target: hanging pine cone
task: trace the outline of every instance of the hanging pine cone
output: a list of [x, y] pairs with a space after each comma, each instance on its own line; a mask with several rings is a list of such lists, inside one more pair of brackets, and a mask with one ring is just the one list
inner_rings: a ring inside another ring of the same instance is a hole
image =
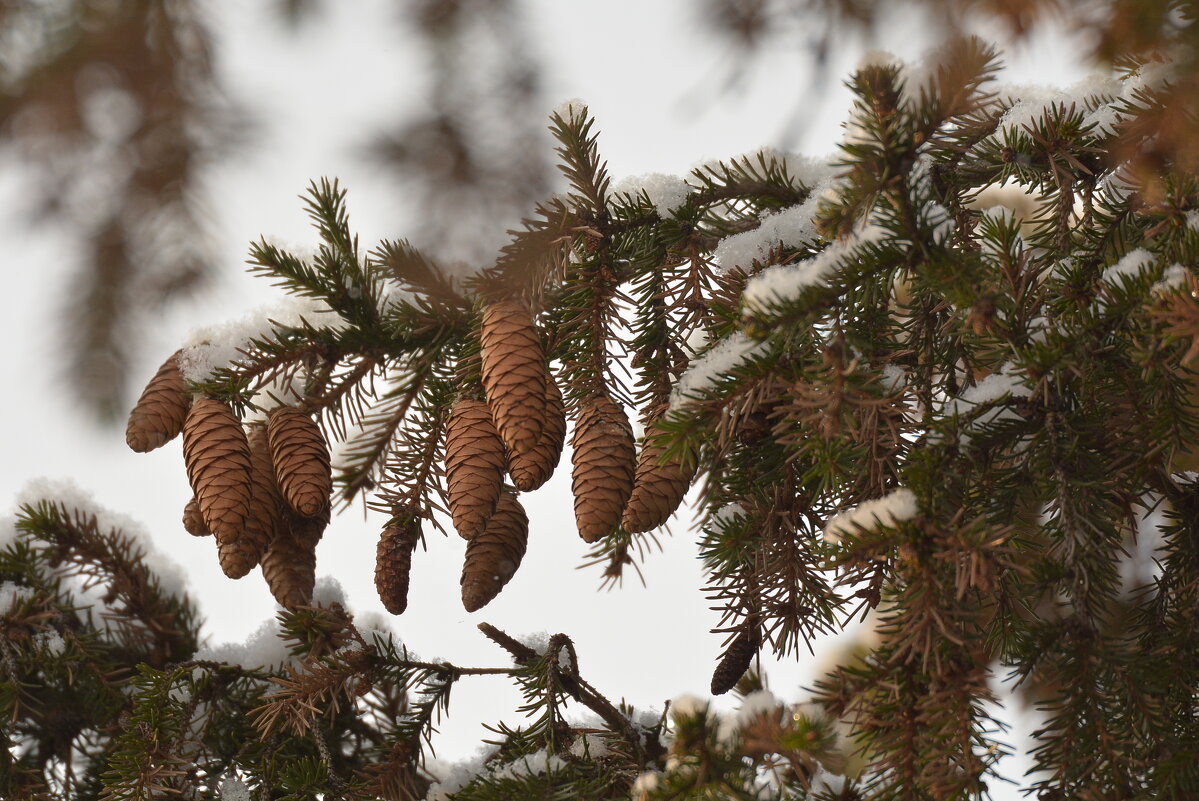
[[468, 542], [461, 579], [462, 602], [467, 612], [475, 612], [495, 598], [516, 572], [526, 550], [529, 519], [514, 493], [504, 492], [499, 499], [496, 510], [484, 531]]
[[391, 613], [397, 615], [402, 614], [406, 610], [412, 554], [420, 537], [420, 521], [410, 512], [404, 512], [392, 519], [382, 531], [377, 547], [375, 578], [376, 589], [385, 608]]
[[279, 407], [271, 412], [268, 418], [267, 433], [277, 481], [282, 497], [300, 516], [315, 516], [328, 505], [332, 491], [332, 480], [329, 451], [318, 425], [309, 415], [295, 407]]
[[283, 607], [289, 609], [310, 604], [315, 581], [316, 561], [315, 550], [329, 521], [328, 508], [315, 517], [301, 517], [287, 510], [275, 536], [261, 560], [262, 573], [275, 600]]
[[147, 452], [162, 446], [181, 433], [188, 413], [189, 400], [186, 394], [186, 384], [179, 369], [177, 351], [165, 361], [145, 388], [131, 412], [127, 423], [126, 438], [128, 446], [136, 452]]
[[566, 430], [566, 423], [561, 392], [552, 376], [547, 375], [545, 415], [543, 430], [534, 447], [525, 453], [519, 453], [509, 448], [507, 455], [509, 473], [516, 487], [522, 491], [532, 491], [542, 486], [552, 475], [560, 459]]
[[211, 532], [204, 523], [197, 503], [194, 497], [186, 503], [183, 513], [182, 520], [185, 530], [190, 534], [197, 537], [202, 537], [211, 536]]
[[503, 444], [492, 420], [491, 412], [485, 403], [467, 398], [455, 402], [447, 420], [445, 454], [448, 504], [455, 528], [462, 537], [469, 539], [484, 530], [499, 498], [504, 468], [504, 455]]
[[719, 695], [727, 692], [735, 686], [737, 682], [748, 669], [758, 649], [756, 638], [747, 632], [742, 632], [732, 643], [719, 663], [713, 674], [710, 688], [713, 695]]
[[663, 463], [662, 458], [666, 449], [652, 439], [652, 425], [644, 436], [636, 468], [633, 492], [623, 513], [622, 526], [630, 533], [639, 533], [648, 531], [664, 524], [678, 507], [686, 493], [695, 472], [694, 465], [686, 470], [682, 468], [678, 459], [670, 459]]
[[517, 453], [526, 453], [536, 446], [545, 422], [546, 387], [548, 372], [545, 356], [538, 332], [528, 311], [519, 303], [512, 301], [499, 301], [488, 306], [483, 312], [480, 339], [481, 345], [482, 377], [488, 404], [492, 411], [496, 427], [508, 448]]
[[223, 402], [201, 397], [192, 404], [183, 431], [183, 451], [189, 479], [205, 527], [214, 534], [222, 551], [236, 547], [237, 540], [242, 536], [251, 496], [251, 459], [245, 433], [240, 422]]
[[250, 426], [247, 437], [251, 458], [251, 495], [243, 536], [239, 539], [236, 551], [222, 549], [220, 555], [223, 568], [227, 559], [231, 564], [224, 569], [228, 576], [231, 568], [244, 575], [258, 564], [277, 532], [283, 517], [283, 503], [277, 486], [267, 432], [261, 423]]
[[610, 534], [619, 523], [625, 506], [631, 494], [634, 474], [635, 450], [631, 428], [623, 412], [617, 404], [605, 396], [598, 396], [582, 404], [572, 437], [573, 459], [572, 483], [576, 521], [580, 536], [587, 542], [594, 542]]

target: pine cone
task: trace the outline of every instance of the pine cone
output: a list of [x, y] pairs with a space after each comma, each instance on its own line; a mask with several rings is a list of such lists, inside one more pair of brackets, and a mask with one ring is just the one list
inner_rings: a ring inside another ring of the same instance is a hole
[[504, 470], [504, 455], [503, 444], [497, 432], [488, 406], [479, 400], [461, 399], [454, 404], [447, 421], [445, 453], [448, 503], [455, 528], [462, 537], [469, 539], [482, 532], [495, 509], [499, 498]]
[[[247, 437], [251, 458], [251, 486], [252, 492], [243, 536], [240, 540], [239, 554], [234, 557], [243, 566], [242, 575], [258, 564], [279, 529], [283, 516], [284, 508], [277, 484], [266, 430], [262, 424], [250, 425]], [[223, 551], [221, 557], [223, 562], [226, 557]]]
[[652, 428], [646, 431], [636, 467], [633, 492], [624, 511], [622, 525], [628, 533], [639, 533], [648, 531], [664, 524], [678, 507], [686, 493], [695, 472], [694, 466], [685, 471], [676, 458], [662, 463], [662, 457], [666, 449], [652, 440]]
[[409, 512], [403, 512], [388, 523], [383, 530], [378, 543], [375, 576], [376, 589], [385, 608], [391, 613], [397, 615], [402, 614], [406, 610], [412, 554], [418, 542], [421, 532], [419, 520]]
[[488, 306], [483, 313], [480, 339], [481, 343], [482, 379], [495, 424], [504, 442], [511, 451], [524, 454], [536, 446], [544, 426], [548, 368], [538, 332], [528, 311], [518, 303], [511, 301], [499, 301]]
[[189, 479], [204, 524], [214, 535], [222, 552], [236, 547], [237, 540], [242, 536], [251, 496], [251, 459], [246, 436], [241, 424], [226, 405], [213, 399], [201, 398], [192, 403], [183, 432], [183, 451]]
[[268, 418], [267, 434], [277, 482], [283, 498], [301, 516], [315, 516], [328, 506], [332, 492], [332, 480], [329, 451], [317, 424], [309, 415], [295, 407], [279, 407], [271, 412]]
[[301, 517], [286, 509], [278, 531], [261, 560], [262, 573], [273, 596], [280, 605], [288, 609], [310, 604], [315, 581], [316, 561], [315, 550], [329, 521], [328, 507], [321, 514], [313, 517]]
[[528, 520], [525, 511], [513, 493], [503, 492], [496, 509], [484, 531], [469, 541], [467, 545], [461, 581], [462, 601], [467, 612], [474, 612], [494, 599], [515, 573], [521, 562], [527, 546]]
[[185, 530], [190, 534], [197, 537], [202, 537], [211, 536], [211, 533], [205, 524], [194, 496], [186, 503], [183, 513], [182, 520]]
[[165, 361], [145, 388], [131, 412], [127, 423], [126, 438], [129, 447], [136, 452], [147, 452], [162, 446], [181, 433], [188, 413], [189, 400], [186, 394], [186, 385], [178, 366], [178, 351]]
[[529, 451], [522, 453], [509, 449], [507, 455], [509, 473], [516, 487], [522, 491], [531, 491], [540, 487], [552, 476], [561, 456], [566, 429], [562, 394], [552, 376], [547, 375], [545, 417], [543, 429], [536, 445]]
[[710, 688], [713, 695], [719, 695], [727, 692], [735, 686], [737, 682], [749, 667], [758, 649], [756, 638], [749, 634], [743, 632], [732, 643], [719, 663], [713, 674]]
[[624, 508], [631, 494], [634, 474], [635, 450], [631, 428], [621, 408], [608, 397], [599, 396], [583, 403], [572, 436], [573, 460], [572, 483], [576, 521], [580, 535], [585, 542], [594, 542], [610, 534], [620, 522]]

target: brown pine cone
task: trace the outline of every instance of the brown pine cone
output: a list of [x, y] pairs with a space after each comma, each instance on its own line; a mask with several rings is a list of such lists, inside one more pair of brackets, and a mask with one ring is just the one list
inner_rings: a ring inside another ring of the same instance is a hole
[[329, 452], [318, 425], [309, 415], [295, 407], [279, 407], [271, 412], [268, 418], [267, 434], [278, 486], [283, 498], [300, 516], [315, 516], [328, 506], [332, 492], [332, 478]]
[[496, 510], [484, 531], [469, 541], [466, 551], [461, 581], [462, 602], [467, 612], [473, 612], [483, 607], [495, 598], [516, 572], [526, 550], [529, 519], [514, 493], [504, 492], [499, 499]]
[[594, 542], [610, 534], [619, 523], [632, 490], [635, 460], [634, 441], [630, 425], [621, 408], [607, 396], [598, 396], [582, 404], [572, 437], [573, 459], [572, 483], [576, 521], [580, 536], [587, 542]]
[[480, 338], [481, 346], [482, 377], [488, 404], [492, 411], [496, 427], [507, 447], [515, 453], [526, 453], [536, 446], [545, 422], [546, 387], [548, 368], [538, 332], [527, 309], [515, 301], [499, 301], [488, 306], [483, 312]]
[[147, 452], [162, 446], [181, 433], [188, 413], [189, 400], [186, 394], [186, 385], [178, 366], [178, 351], [165, 361], [145, 388], [131, 412], [127, 423], [126, 438], [128, 446], [136, 452]]
[[653, 440], [652, 425], [646, 432], [636, 466], [633, 492], [623, 513], [622, 526], [630, 533], [639, 533], [648, 531], [664, 524], [678, 507], [686, 493], [695, 472], [694, 465], [684, 471], [678, 459], [671, 459], [663, 463], [662, 458], [666, 449]]
[[744, 631], [732, 642], [713, 674], [710, 688], [713, 695], [723, 694], [732, 689], [749, 667], [758, 649], [756, 638]]
[[421, 530], [418, 518], [406, 511], [395, 517], [385, 526], [378, 542], [375, 575], [376, 589], [385, 608], [391, 613], [397, 615], [402, 614], [406, 608], [412, 555], [420, 537]]
[[[201, 397], [192, 404], [183, 431], [183, 451], [189, 479], [204, 524], [215, 536], [222, 554], [227, 550], [237, 548], [237, 540], [243, 536], [252, 490], [250, 453], [245, 433], [240, 422], [223, 402]], [[228, 570], [227, 565], [222, 557], [222, 568]]]
[[185, 530], [190, 534], [197, 537], [202, 537], [211, 536], [211, 533], [206, 526], [200, 512], [194, 497], [186, 503], [183, 513], [182, 520]]
[[532, 491], [542, 486], [552, 475], [560, 459], [566, 430], [566, 423], [561, 392], [551, 375], [547, 375], [545, 417], [543, 429], [536, 445], [529, 451], [522, 453], [509, 449], [507, 455], [509, 473], [516, 487], [522, 491]]
[[277, 486], [267, 432], [261, 423], [250, 425], [247, 437], [251, 458], [251, 500], [248, 508], [245, 528], [236, 552], [221, 552], [222, 564], [228, 558], [243, 575], [258, 564], [279, 529], [283, 516], [284, 506]]
[[262, 573], [275, 600], [283, 607], [289, 609], [310, 604], [315, 581], [316, 563], [315, 550], [329, 521], [329, 512], [327, 507], [321, 514], [313, 517], [301, 517], [286, 509], [276, 536], [271, 542], [261, 560]]
[[504, 453], [503, 444], [492, 421], [491, 412], [486, 403], [466, 398], [456, 402], [452, 408], [446, 423], [445, 461], [446, 465], [447, 500], [455, 528], [463, 538], [470, 539], [484, 530], [499, 498], [504, 470]]

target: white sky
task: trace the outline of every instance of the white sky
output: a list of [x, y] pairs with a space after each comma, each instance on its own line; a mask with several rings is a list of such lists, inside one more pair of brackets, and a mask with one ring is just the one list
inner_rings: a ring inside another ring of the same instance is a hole
[[[394, 0], [334, 3], [294, 35], [264, 34], [267, 4], [211, 0], [222, 81], [237, 102], [257, 113], [257, 137], [242, 153], [213, 171], [208, 187], [224, 273], [216, 292], [184, 311], [162, 315], [138, 373], [147, 378], [193, 327], [220, 322], [279, 299], [278, 291], [241, 271], [248, 243], [263, 233], [304, 245], [315, 243], [297, 196], [312, 178], [337, 175], [348, 188], [352, 224], [367, 247], [380, 239], [405, 237], [403, 187], [356, 157], [355, 148], [419, 101], [420, 61], [393, 26]], [[742, 86], [716, 97], [703, 84], [723, 76], [729, 53], [697, 28], [686, 0], [525, 1], [544, 71], [547, 113], [563, 98], [584, 98], [598, 118], [601, 151], [615, 178], [647, 172], [684, 172], [695, 163], [773, 145], [799, 102], [805, 104], [806, 128], [795, 149], [816, 157], [833, 151], [849, 101], [841, 84], [865, 47], [857, 44], [835, 52], [821, 97], [808, 98], [807, 59], [794, 45], [778, 43], [750, 69]], [[703, 577], [684, 523], [644, 565], [647, 590], [632, 575], [621, 591], [598, 594], [599, 570], [575, 571], [587, 548], [574, 531], [567, 453], [553, 481], [524, 501], [532, 520], [528, 556], [512, 583], [484, 611], [468, 616], [461, 608], [458, 582], [464, 541], [426, 531], [430, 550], [415, 557], [408, 610], [393, 626], [416, 653], [469, 665], [505, 665], [505, 656], [473, 628], [483, 619], [513, 633], [558, 630], [574, 637], [583, 674], [604, 693], [650, 708], [684, 692], [705, 696], [721, 642], [707, 631], [717, 620], [700, 591]], [[257, 571], [235, 583], [221, 575], [210, 541], [189, 537], [178, 522], [189, 493], [178, 441], [145, 456], [127, 450], [122, 429], [98, 430], [74, 407], [56, 372], [63, 362], [55, 350], [60, 300], [74, 254], [68, 241], [50, 229], [31, 229], [21, 213], [26, 175], [11, 156], [0, 158], [0, 238], [10, 302], [1, 320], [9, 387], [3, 395], [5, 460], [0, 467], [0, 510], [34, 476], [73, 478], [107, 506], [140, 519], [156, 534], [156, 544], [185, 567], [214, 641], [241, 640], [276, 610]], [[373, 587], [374, 546], [381, 520], [356, 510], [336, 518], [318, 550], [318, 575], [336, 576], [354, 610], [382, 610]], [[480, 722], [517, 721], [518, 694], [502, 679], [468, 678], [459, 683], [440, 744], [444, 757], [467, 756], [485, 735]], [[1082, 75], [1071, 49], [1058, 40], [1010, 54], [1007, 81], [1069, 84]], [[830, 665], [825, 655], [766, 667], [773, 691], [788, 700], [804, 700], [799, 688]], [[927, 45], [918, 22], [909, 15], [885, 27], [877, 46], [914, 60]]]

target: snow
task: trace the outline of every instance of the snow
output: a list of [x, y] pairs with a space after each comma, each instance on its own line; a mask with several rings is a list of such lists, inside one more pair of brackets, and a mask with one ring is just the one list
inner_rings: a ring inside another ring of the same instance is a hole
[[[1152, 291], [1159, 294], [1169, 292], [1181, 287], [1185, 284], [1190, 271], [1182, 265], [1178, 263], [1174, 263], [1163, 272], [1162, 279], [1153, 285]], [[3, 536], [0, 532], [0, 545], [3, 545]], [[0, 524], [0, 530], [2, 530], [2, 524]]]
[[708, 701], [690, 694], [684, 694], [673, 699], [671, 703], [671, 709], [673, 717], [678, 718], [698, 717], [707, 713], [708, 707]]
[[220, 801], [250, 801], [251, 797], [249, 787], [235, 775], [231, 775], [224, 778], [221, 783], [220, 790]]
[[752, 724], [759, 717], [779, 714], [781, 705], [774, 694], [768, 690], [762, 689], [751, 693], [744, 698], [736, 716], [737, 726], [742, 727]]
[[486, 760], [489, 755], [489, 751], [482, 749], [472, 758], [458, 763], [447, 765], [435, 759], [426, 760], [426, 768], [439, 780], [432, 783], [426, 794], [427, 801], [444, 801], [465, 786], [482, 771]]
[[545, 631], [539, 631], [523, 634], [515, 635], [514, 639], [540, 654], [545, 654], [548, 648], [550, 635]]
[[777, 265], [761, 272], [749, 281], [742, 295], [742, 305], [747, 314], [768, 315], [773, 307], [797, 299], [804, 290], [813, 286], [825, 285], [835, 272], [854, 257], [859, 246], [877, 241], [885, 235], [885, 229], [875, 224], [868, 224], [853, 234], [828, 246], [814, 257], [789, 265]]
[[[38, 647], [53, 656], [58, 656], [65, 650], [66, 644], [62, 636], [56, 631], [51, 630], [35, 635], [34, 641]], [[4, 602], [1, 596], [0, 598], [0, 603]]]
[[169, 557], [155, 550], [151, 536], [144, 526], [127, 515], [111, 511], [97, 502], [93, 494], [82, 489], [72, 481], [41, 478], [30, 481], [17, 495], [17, 505], [34, 505], [43, 500], [56, 502], [69, 510], [76, 510], [84, 515], [94, 516], [99, 530], [104, 533], [118, 529], [144, 553], [139, 561], [146, 565], [157, 579], [163, 591], [180, 599], [185, 598], [187, 586], [186, 572]]
[[491, 775], [496, 779], [516, 779], [556, 772], [566, 767], [567, 763], [559, 757], [547, 753], [546, 748], [496, 767], [492, 770]]
[[1152, 254], [1144, 248], [1136, 248], [1125, 255], [1114, 264], [1108, 267], [1102, 274], [1101, 279], [1108, 283], [1115, 283], [1118, 278], [1126, 276], [1135, 278], [1143, 270], [1152, 265], [1154, 258]]
[[290, 661], [291, 655], [283, 640], [279, 636], [279, 623], [273, 618], [266, 621], [242, 643], [227, 643], [216, 645], [205, 645], [196, 652], [194, 659], [202, 661], [214, 661], [237, 665], [249, 670], [279, 666]]
[[243, 350], [250, 347], [251, 340], [267, 338], [277, 327], [298, 327], [306, 323], [316, 328], [339, 328], [344, 322], [323, 300], [289, 295], [284, 302], [271, 306], [262, 307], [235, 321], [196, 329], [187, 338], [179, 354], [180, 371], [185, 381], [200, 382], [208, 381], [217, 370], [234, 365], [244, 358]]
[[1119, 97], [1123, 88], [1120, 79], [1107, 76], [1093, 75], [1074, 84], [1064, 91], [1053, 87], [1033, 86], [1008, 86], [999, 88], [999, 94], [1014, 102], [1000, 120], [998, 128], [993, 136], [1002, 141], [1024, 131], [1025, 126], [1034, 127], [1046, 112], [1062, 106], [1069, 110], [1072, 104], [1077, 111], [1086, 111], [1089, 105], [1088, 100], [1096, 96]]
[[719, 342], [693, 362], [681, 376], [672, 391], [670, 409], [677, 410], [691, 401], [700, 400], [715, 387], [720, 379], [727, 376], [735, 369], [767, 351], [768, 344], [754, 340], [738, 330]]
[[588, 758], [595, 760], [603, 758], [608, 755], [610, 751], [605, 738], [597, 734], [588, 733], [576, 738], [569, 752], [574, 756], [581, 759]]
[[1186, 213], [1186, 225], [1189, 230], [1194, 231], [1199, 231], [1199, 209], [1195, 210], [1191, 210]]
[[656, 771], [648, 771], [639, 774], [632, 786], [631, 791], [634, 798], [642, 794], [648, 794], [657, 788], [662, 774]]
[[988, 216], [998, 221], [1015, 219], [1024, 220], [1035, 216], [1040, 196], [1026, 187], [1012, 180], [988, 185], [976, 194], [967, 205], [968, 208], [979, 210], [986, 214], [991, 210], [996, 210]]
[[322, 576], [315, 581], [312, 597], [312, 605], [327, 607], [335, 603], [346, 607], [346, 597], [342, 586], [338, 580], [330, 576]]
[[[376, 611], [369, 610], [354, 614], [354, 625], [367, 643], [373, 644], [375, 637], [382, 643], [391, 643], [393, 647], [399, 648], [400, 644], [391, 626], [390, 618]], [[413, 652], [408, 651], [409, 658], [414, 659], [418, 658]]]
[[811, 784], [810, 789], [812, 794], [821, 793], [826, 793], [834, 795], [839, 795], [843, 793], [843, 789], [847, 780], [845, 776], [834, 774], [820, 767], [818, 767], [811, 780]]
[[835, 544], [839, 543], [843, 535], [852, 535], [859, 529], [870, 529], [876, 527], [892, 527], [915, 516], [919, 511], [916, 497], [910, 489], [898, 488], [885, 496], [864, 502], [853, 508], [839, 513], [826, 523], [823, 534], [826, 541]]
[[719, 528], [729, 525], [735, 520], [747, 518], [747, 512], [741, 504], [735, 502], [722, 507], [711, 516], [711, 521], [712, 525]]
[[16, 542], [19, 533], [16, 527], [16, 518], [10, 515], [0, 515], [0, 550]]
[[561, 669], [570, 672], [575, 670], [570, 648], [564, 642], [559, 648], [556, 655]]
[[613, 192], [627, 194], [635, 198], [643, 192], [661, 216], [666, 216], [685, 204], [692, 191], [691, 187], [681, 177], [659, 173], [652, 173], [627, 177], [614, 186]]
[[1000, 369], [966, 390], [959, 396], [946, 405], [945, 414], [950, 416], [968, 413], [977, 405], [993, 402], [1009, 395], [1015, 397], [1029, 397], [1029, 390], [1023, 384], [1017, 368], [1010, 362], [1004, 364]]
[[0, 582], [0, 615], [5, 615], [10, 613], [20, 604], [32, 597], [33, 592], [31, 588], [19, 585], [10, 581]]
[[889, 363], [883, 367], [882, 374], [882, 381], [884, 390], [889, 394], [895, 393], [904, 389], [907, 385], [907, 372], [900, 366], [893, 363]]
[[756, 261], [764, 262], [775, 247], [793, 248], [820, 238], [815, 225], [815, 215], [827, 189], [832, 185], [830, 179], [826, 178], [815, 186], [805, 201], [772, 214], [763, 215], [760, 219], [758, 228], [729, 236], [720, 241], [713, 253], [713, 258], [720, 269], [726, 272], [736, 267], [747, 269]]
[[582, 100], [578, 98], [573, 98], [562, 101], [555, 109], [553, 113], [568, 122], [572, 119], [586, 113], [587, 109], [587, 104]]

